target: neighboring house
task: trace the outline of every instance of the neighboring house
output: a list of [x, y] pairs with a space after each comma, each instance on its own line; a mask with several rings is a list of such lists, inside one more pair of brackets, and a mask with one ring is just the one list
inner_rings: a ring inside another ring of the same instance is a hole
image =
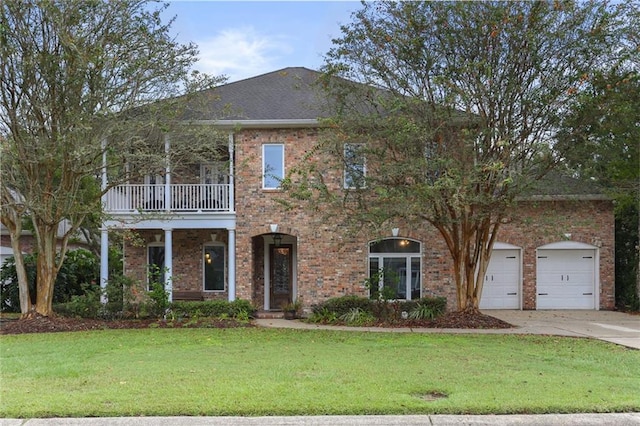
[[[0, 224], [0, 267], [3, 265], [5, 260], [14, 256], [9, 231], [4, 225]], [[20, 239], [20, 246], [23, 254], [32, 253], [36, 244], [35, 238], [31, 231], [23, 229]], [[88, 248], [88, 242], [81, 232], [77, 232], [77, 236], [71, 240], [68, 244], [69, 249]], [[64, 221], [58, 225], [57, 237], [59, 246], [61, 240], [70, 227], [70, 222]]]
[[[400, 223], [382, 233], [358, 237], [348, 236], [340, 227], [324, 222], [320, 214], [301, 207], [285, 211], [277, 201], [283, 196], [277, 181], [310, 151], [318, 137], [322, 107], [311, 86], [320, 74], [304, 68], [288, 68], [215, 88], [220, 98], [211, 108], [211, 118], [199, 117], [201, 124], [211, 124], [228, 131], [228, 163], [199, 165], [199, 175], [172, 173], [117, 187], [104, 196], [104, 208], [110, 216], [102, 231], [102, 283], [108, 279], [106, 265], [108, 234], [112, 229], [133, 228], [147, 244], [125, 246], [126, 274], [145, 281], [149, 264], [165, 269], [165, 277], [172, 299], [248, 299], [262, 310], [279, 310], [283, 303], [296, 299], [307, 309], [331, 297], [351, 294], [368, 295], [363, 283], [369, 274], [383, 268], [398, 277], [394, 290], [398, 299], [415, 299], [425, 296], [446, 296], [450, 310], [456, 307], [455, 285], [448, 250], [438, 232], [433, 227], [409, 228]], [[482, 309], [614, 309], [614, 219], [612, 203], [599, 192], [586, 189], [570, 180], [554, 182], [553, 191], [541, 191], [519, 201], [512, 215], [505, 220], [494, 249], [481, 302]], [[217, 115], [227, 103], [240, 113], [220, 119]]]

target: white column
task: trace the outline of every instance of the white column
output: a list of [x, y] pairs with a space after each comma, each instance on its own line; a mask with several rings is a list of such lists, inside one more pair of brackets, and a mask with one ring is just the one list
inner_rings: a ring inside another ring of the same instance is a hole
[[171, 191], [171, 167], [169, 157], [170, 144], [170, 140], [169, 135], [164, 135], [165, 147], [165, 174], [164, 197], [164, 206], [166, 211], [171, 210], [171, 198], [172, 200], [170, 189]]
[[172, 229], [164, 229], [165, 233], [165, 265], [164, 263], [165, 271], [165, 289], [168, 293], [168, 297], [170, 302], [172, 301], [172, 262]]
[[229, 229], [228, 232], [228, 299], [230, 302], [236, 300], [236, 258], [235, 235], [235, 229]]
[[230, 159], [229, 166], [229, 212], [235, 212], [234, 181], [234, 136], [233, 132], [229, 132], [228, 148], [229, 152]]
[[[101, 234], [100, 257], [100, 286], [102, 290], [101, 301], [102, 304], [106, 304], [107, 300], [105, 291], [108, 280], [108, 254], [109, 250], [108, 237], [108, 231], [105, 227], [101, 227]], [[101, 180], [101, 189], [103, 193], [101, 199], [102, 207], [105, 208], [106, 198], [106, 189], [108, 184], [107, 169], [107, 140], [106, 138], [101, 141], [102, 157]]]
[[101, 294], [101, 303], [106, 304], [108, 300], [105, 292], [107, 283], [109, 278], [108, 266], [109, 250], [108, 235], [108, 231], [104, 226], [101, 230], [100, 260], [100, 286], [102, 291]]

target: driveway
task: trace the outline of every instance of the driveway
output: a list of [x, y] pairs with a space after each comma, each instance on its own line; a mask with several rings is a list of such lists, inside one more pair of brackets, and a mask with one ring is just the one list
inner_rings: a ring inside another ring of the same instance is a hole
[[636, 349], [640, 349], [640, 315], [632, 315], [620, 312], [606, 311], [549, 310], [529, 311], [503, 310], [484, 310], [483, 313], [498, 318], [516, 326], [515, 332], [525, 334], [542, 334], [593, 338], [617, 344]]

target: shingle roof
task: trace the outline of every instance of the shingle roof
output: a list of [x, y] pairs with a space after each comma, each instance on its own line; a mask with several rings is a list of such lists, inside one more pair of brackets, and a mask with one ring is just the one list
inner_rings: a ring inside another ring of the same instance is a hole
[[569, 176], [558, 171], [554, 171], [549, 173], [544, 177], [536, 182], [523, 194], [522, 198], [527, 199], [585, 199], [604, 200], [609, 199], [602, 187], [595, 182], [576, 178]]
[[208, 120], [246, 120], [250, 121], [269, 120], [312, 120], [327, 116], [323, 112], [326, 102], [314, 86], [321, 73], [302, 67], [290, 67], [262, 75], [226, 84], [202, 93], [202, 95], [211, 99], [203, 109], [197, 113], [192, 111], [191, 119]]

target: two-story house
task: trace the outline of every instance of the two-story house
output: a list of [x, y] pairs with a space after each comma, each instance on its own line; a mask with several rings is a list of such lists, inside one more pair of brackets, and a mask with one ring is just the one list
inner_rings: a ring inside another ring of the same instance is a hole
[[[410, 228], [400, 223], [379, 235], [353, 236], [334, 224], [325, 222], [322, 215], [307, 208], [283, 209], [278, 201], [282, 195], [279, 180], [311, 150], [321, 130], [322, 100], [312, 86], [320, 74], [304, 68], [289, 68], [217, 87], [217, 100], [211, 104], [211, 117], [198, 117], [198, 124], [216, 126], [228, 133], [227, 162], [198, 165], [192, 179], [177, 178], [169, 166], [164, 175], [147, 177], [144, 182], [131, 183], [111, 189], [102, 202], [109, 217], [102, 229], [102, 283], [108, 280], [106, 265], [109, 231], [129, 227], [137, 232], [145, 244], [125, 246], [126, 275], [145, 281], [150, 264], [165, 270], [164, 278], [172, 299], [248, 299], [261, 310], [279, 310], [284, 302], [299, 299], [305, 308], [332, 297], [348, 294], [368, 295], [363, 283], [370, 273], [383, 269], [395, 273], [394, 290], [397, 299], [415, 299], [425, 296], [445, 296], [452, 310], [456, 305], [452, 266], [444, 241], [433, 227]], [[503, 225], [491, 259], [480, 308], [507, 309], [612, 309], [614, 305], [614, 220], [612, 204], [606, 197], [567, 180], [519, 202], [510, 220]], [[224, 105], [231, 105], [234, 112], [219, 118]]]

